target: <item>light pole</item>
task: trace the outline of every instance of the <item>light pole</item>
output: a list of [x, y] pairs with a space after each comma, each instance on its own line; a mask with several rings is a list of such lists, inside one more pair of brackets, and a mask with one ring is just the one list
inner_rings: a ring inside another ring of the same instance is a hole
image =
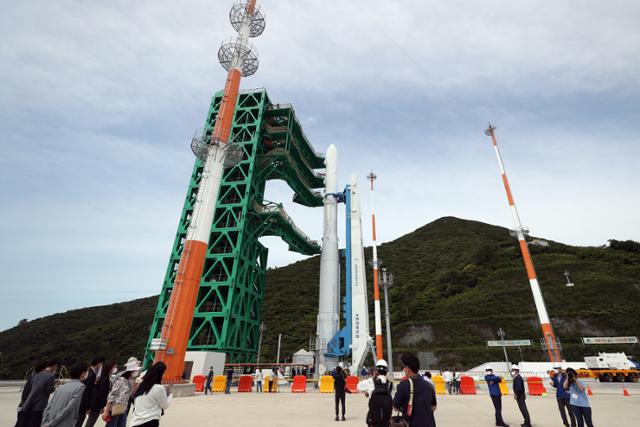
[[265, 327], [264, 322], [261, 322], [260, 327], [260, 332], [259, 341], [257, 358], [256, 363], [258, 364], [260, 363], [261, 347], [262, 343], [263, 333], [266, 328]]
[[509, 362], [505, 344], [504, 341], [505, 334], [502, 328], [499, 328], [498, 331], [498, 335], [503, 342], [503, 349], [505, 358], [506, 366], [507, 364], [507, 368], [510, 372], [510, 362]]
[[387, 268], [382, 268], [382, 279], [381, 281], [383, 286], [385, 302], [385, 310], [386, 332], [387, 350], [388, 364], [391, 374], [393, 375], [392, 343], [391, 337], [390, 318], [390, 311], [389, 309], [390, 303], [388, 295], [388, 289], [393, 283], [393, 273], [387, 273]]

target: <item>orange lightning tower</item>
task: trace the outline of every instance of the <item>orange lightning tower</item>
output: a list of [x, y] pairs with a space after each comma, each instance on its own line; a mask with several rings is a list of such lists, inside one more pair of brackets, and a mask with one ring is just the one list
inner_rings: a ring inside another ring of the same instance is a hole
[[544, 346], [547, 351], [550, 362], [561, 362], [561, 357], [560, 348], [549, 319], [532, 259], [528, 247], [526, 240], [526, 230], [522, 225], [509, 184], [505, 170], [501, 154], [498, 147], [495, 135], [495, 126], [490, 124], [484, 134], [491, 137], [493, 145], [498, 161], [502, 179], [515, 226], [515, 232], [518, 239], [525, 266], [530, 284], [543, 335]]
[[185, 242], [160, 338], [153, 341], [151, 348], [156, 350], [155, 361], [163, 361], [168, 366], [164, 378], [168, 382], [178, 382], [182, 380], [185, 356], [198, 293], [199, 284], [203, 271], [212, 222], [214, 218], [215, 206], [225, 165], [233, 162], [234, 153], [233, 146], [228, 144], [241, 78], [254, 74], [258, 66], [257, 50], [248, 42], [248, 37], [258, 37], [265, 28], [264, 17], [256, 5], [256, 0], [245, 2], [236, 3], [231, 9], [230, 18], [233, 27], [238, 33], [238, 37], [224, 41], [218, 52], [218, 58], [221, 64], [228, 72], [224, 91], [212, 136], [204, 146], [197, 147], [204, 164], [202, 176]]
[[372, 258], [373, 270], [374, 298], [375, 336], [376, 334], [376, 359], [383, 359], [383, 350], [382, 335], [381, 316], [379, 284], [379, 261], [377, 255], [377, 243], [376, 228], [375, 209], [374, 186], [374, 182], [378, 177], [371, 171], [367, 178], [370, 182], [372, 219], [372, 244], [373, 260]]

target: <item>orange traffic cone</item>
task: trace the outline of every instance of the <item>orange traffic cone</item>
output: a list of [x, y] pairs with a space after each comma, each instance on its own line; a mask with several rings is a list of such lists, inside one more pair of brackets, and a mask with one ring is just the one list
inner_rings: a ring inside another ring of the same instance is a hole
[[628, 396], [626, 397], [630, 396], [630, 395], [626, 387], [623, 386], [623, 396]]
[[593, 393], [588, 384], [587, 387], [587, 395], [589, 396], [593, 396]]

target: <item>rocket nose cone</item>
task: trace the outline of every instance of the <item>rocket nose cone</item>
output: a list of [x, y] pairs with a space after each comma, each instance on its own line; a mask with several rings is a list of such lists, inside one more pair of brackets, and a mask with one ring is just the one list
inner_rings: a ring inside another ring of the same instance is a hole
[[335, 145], [331, 144], [327, 149], [325, 158], [327, 163], [331, 160], [332, 161], [334, 161], [337, 157], [337, 149]]

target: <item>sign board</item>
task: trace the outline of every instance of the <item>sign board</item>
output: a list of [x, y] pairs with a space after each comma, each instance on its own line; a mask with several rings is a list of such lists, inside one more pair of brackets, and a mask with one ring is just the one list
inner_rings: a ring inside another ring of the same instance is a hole
[[528, 339], [523, 340], [499, 340], [487, 341], [487, 346], [492, 347], [505, 347], [507, 346], [511, 347], [530, 346], [532, 345], [532, 341]]
[[583, 344], [587, 345], [592, 344], [596, 345], [601, 344], [638, 344], [638, 337], [632, 336], [628, 336], [626, 337], [585, 337], [581, 338], [583, 343]]

